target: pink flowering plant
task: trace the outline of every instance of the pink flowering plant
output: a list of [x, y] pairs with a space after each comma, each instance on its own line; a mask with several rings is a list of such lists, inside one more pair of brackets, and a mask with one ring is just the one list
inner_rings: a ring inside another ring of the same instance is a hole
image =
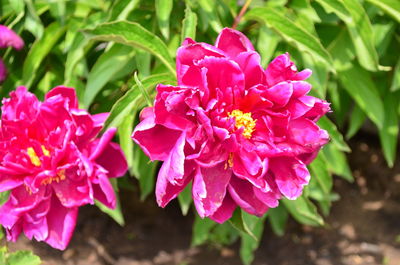
[[321, 147], [330, 140], [326, 131], [318, 127], [316, 123], [330, 108], [327, 102], [318, 98], [308, 95], [312, 85], [305, 81], [312, 73], [307, 69], [299, 72], [287, 53], [279, 56], [264, 69], [260, 66], [260, 57], [249, 40], [242, 33], [225, 27], [219, 35], [214, 45], [196, 42], [188, 37], [177, 51], [177, 86], [158, 84], [154, 107], [145, 108], [141, 114], [141, 121], [132, 134], [132, 138], [152, 160], [162, 160], [163, 164], [158, 175], [156, 187], [156, 196], [159, 206], [164, 207], [182, 191], [192, 181], [192, 195], [195, 207], [201, 218], [208, 217], [220, 223], [224, 222], [231, 217], [235, 208], [240, 207], [249, 214], [261, 216], [270, 208], [277, 207], [279, 200], [283, 197], [293, 200], [300, 196], [304, 186], [309, 183], [310, 174], [306, 166], [315, 158]]
[[78, 102], [73, 88], [58, 86], [47, 93], [43, 102], [39, 101], [35, 95], [27, 91], [26, 87], [19, 87], [14, 91], [10, 93], [10, 98], [3, 98], [0, 134], [0, 192], [10, 191], [9, 199], [0, 207], [0, 223], [6, 230], [8, 240], [15, 241], [22, 232], [30, 239], [34, 238], [38, 241], [44, 241], [52, 247], [63, 250], [67, 247], [75, 227], [79, 207], [88, 204], [94, 204], [95, 199], [111, 209], [116, 207], [116, 197], [109, 179], [124, 175], [127, 169], [127, 163], [119, 145], [111, 141], [116, 131], [115, 127], [111, 128], [98, 137], [108, 113], [91, 115], [85, 110], [78, 108]]

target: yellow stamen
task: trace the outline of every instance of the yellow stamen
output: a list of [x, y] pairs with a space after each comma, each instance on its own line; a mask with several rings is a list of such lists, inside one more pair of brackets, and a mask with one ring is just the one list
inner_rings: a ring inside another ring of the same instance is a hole
[[235, 127], [239, 129], [239, 128], [244, 127], [243, 135], [245, 138], [250, 139], [255, 129], [256, 123], [257, 120], [252, 118], [251, 116], [251, 112], [245, 113], [240, 110], [236, 109], [229, 113], [228, 114], [229, 117], [235, 117]]
[[44, 185], [50, 184], [54, 181], [58, 183], [63, 180], [65, 180], [66, 176], [65, 175], [65, 171], [64, 169], [57, 173], [58, 174], [54, 177], [52, 177], [42, 180], [41, 184]]
[[27, 149], [27, 153], [29, 157], [32, 164], [38, 167], [41, 166], [41, 162], [35, 151], [32, 147], [28, 147]]
[[43, 145], [41, 145], [41, 148], [44, 155], [48, 157], [50, 156], [50, 151], [46, 149], [47, 148]]

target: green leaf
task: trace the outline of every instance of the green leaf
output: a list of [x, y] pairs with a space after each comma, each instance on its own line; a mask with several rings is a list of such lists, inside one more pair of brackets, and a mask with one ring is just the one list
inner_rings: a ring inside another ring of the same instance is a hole
[[243, 216], [245, 213], [239, 208], [237, 208], [234, 212], [232, 216], [229, 220], [229, 221], [238, 231], [242, 233], [247, 234], [253, 238], [255, 240], [257, 240], [257, 238], [253, 233], [250, 228], [248, 223], [246, 222], [247, 220], [243, 218]]
[[24, 12], [25, 5], [24, 0], [8, 0], [8, 1], [10, 5], [16, 13], [19, 13]]
[[382, 128], [383, 124], [384, 116], [384, 110], [382, 101], [369, 73], [360, 67], [355, 65], [351, 68], [347, 70], [338, 72], [338, 76], [343, 86], [361, 109], [365, 112], [368, 117], [376, 124], [378, 128]]
[[285, 229], [288, 218], [288, 213], [286, 209], [282, 203], [281, 205], [280, 205], [276, 208], [272, 208], [268, 210], [268, 220], [270, 221], [271, 227], [274, 233], [279, 236], [283, 236], [285, 233]]
[[128, 168], [131, 170], [134, 164], [134, 143], [131, 138], [131, 136], [133, 129], [136, 116], [136, 112], [134, 112], [130, 114], [132, 115], [127, 115], [123, 121], [119, 126], [118, 129], [119, 141], [121, 148], [123, 151], [125, 155], [126, 159], [128, 163]]
[[189, 209], [192, 202], [192, 185], [190, 182], [178, 196], [178, 200], [181, 208], [182, 213], [185, 217], [187, 214]]
[[[137, 86], [138, 85], [133, 85], [131, 89], [126, 92], [113, 106], [107, 119], [104, 126], [105, 129], [112, 127], [118, 127], [123, 121], [127, 115], [131, 115], [134, 109], [140, 109], [144, 107], [144, 100]], [[143, 85], [150, 93], [150, 90], [154, 89], [154, 86], [159, 83], [174, 83], [175, 77], [168, 74], [159, 74], [157, 75], [153, 75], [149, 77], [142, 80]]]
[[32, 33], [36, 38], [37, 39], [42, 39], [44, 31], [44, 27], [41, 20], [40, 20], [38, 12], [35, 9], [34, 5], [31, 0], [24, 0], [25, 4], [27, 8], [27, 13], [25, 17], [25, 29], [26, 29]]
[[110, 181], [115, 191], [116, 195], [116, 208], [114, 209], [110, 209], [100, 202], [96, 200], [95, 203], [96, 206], [102, 211], [107, 214], [116, 221], [119, 225], [124, 226], [125, 223], [119, 198], [118, 194], [117, 180], [115, 179], [110, 179]]
[[187, 5], [185, 11], [185, 16], [182, 22], [181, 42], [183, 42], [185, 38], [189, 37], [190, 38], [195, 39], [196, 35], [197, 20], [197, 16], [196, 13], [192, 12], [189, 6], [190, 5]]
[[301, 196], [295, 200], [291, 200], [285, 199], [281, 200], [289, 212], [294, 218], [294, 219], [303, 224], [313, 226], [321, 226], [325, 223], [324, 222], [321, 216], [319, 215], [315, 206], [311, 201], [303, 196]]
[[41, 264], [41, 261], [39, 257], [35, 255], [30, 251], [16, 251], [16, 252], [9, 254], [7, 259], [7, 263], [10, 265], [37, 265]]
[[328, 171], [327, 166], [322, 156], [317, 156], [317, 157], [310, 165], [311, 170], [313, 174], [312, 178], [314, 178], [325, 195], [326, 195], [327, 198], [331, 192], [333, 184], [333, 179], [331, 175], [330, 175]]
[[349, 139], [353, 137], [358, 131], [364, 123], [366, 119], [366, 115], [365, 114], [361, 109], [361, 108], [356, 105], [355, 105], [351, 114], [349, 122], [349, 126], [346, 135], [346, 139]]
[[397, 108], [399, 104], [400, 93], [387, 93], [384, 99], [385, 116], [382, 129], [379, 132], [379, 136], [385, 158], [389, 166], [389, 167], [393, 167], [396, 156], [398, 138], [399, 134], [399, 121], [397, 112]]
[[375, 71], [379, 70], [378, 55], [375, 48], [372, 27], [369, 18], [363, 7], [358, 0], [317, 0], [325, 9], [328, 12], [334, 12], [340, 19], [344, 21], [348, 29], [353, 42], [358, 59], [361, 65], [366, 69], [371, 71]]
[[375, 5], [381, 9], [389, 15], [393, 17], [399, 24], [400, 22], [400, 1], [396, 0], [366, 0], [369, 2]]
[[249, 226], [249, 227], [255, 236], [256, 240], [251, 236], [247, 234], [241, 234], [240, 257], [244, 264], [250, 265], [254, 258], [254, 252], [258, 247], [260, 243], [262, 235], [264, 228], [264, 222], [266, 215], [260, 218], [256, 216], [248, 214], [243, 212], [243, 219]]
[[336, 146], [332, 144], [327, 144], [322, 150], [322, 154], [326, 163], [327, 163], [329, 170], [335, 174], [345, 179], [350, 182], [354, 181], [350, 168], [347, 161], [346, 157], [342, 151], [338, 150]]
[[152, 102], [148, 93], [141, 82], [140, 81], [137, 76], [137, 72], [135, 72], [134, 75], [134, 79], [136, 84], [145, 100], [147, 104], [147, 106], [152, 106]]
[[204, 219], [200, 218], [196, 213], [195, 217], [194, 226], [193, 224], [192, 240], [191, 244], [192, 246], [196, 246], [200, 245], [204, 243], [208, 240], [210, 231], [218, 224], [216, 223], [210, 219], [206, 218]]
[[141, 26], [140, 24], [132, 22], [122, 21], [115, 21], [117, 22], [104, 23], [99, 25], [93, 29], [86, 29], [85, 32], [92, 36], [90, 37], [95, 40], [108, 41], [112, 41], [142, 49], [151, 53], [160, 59], [175, 77], [175, 65], [164, 42], [155, 35]]
[[155, 0], [155, 5], [156, 13], [160, 30], [164, 37], [167, 39], [169, 38], [169, 20], [173, 6], [173, 0]]
[[24, 86], [30, 87], [36, 76], [35, 74], [41, 65], [43, 60], [53, 48], [57, 41], [62, 37], [65, 32], [66, 28], [64, 27], [60, 27], [59, 23], [54, 22], [46, 28], [44, 33], [43, 38], [36, 40], [30, 49], [26, 59], [23, 66], [23, 73], [22, 82]]
[[136, 8], [140, 1], [141, 0], [116, 0], [118, 1], [114, 1], [110, 15], [109, 19], [107, 20], [111, 21], [128, 19], [127, 18], [131, 11], [132, 11]]
[[350, 148], [344, 140], [342, 135], [338, 130], [336, 126], [330, 119], [325, 116], [318, 121], [318, 125], [319, 125], [328, 132], [333, 144], [336, 145], [339, 150], [346, 152], [350, 152], [351, 150]]
[[217, 15], [215, 5], [214, 7], [213, 1], [205, 0], [199, 0], [197, 1], [202, 10], [205, 14], [205, 17], [210, 24], [214, 31], [218, 33], [221, 32], [222, 28], [223, 28], [221, 24]]
[[264, 25], [262, 25], [259, 30], [259, 34], [257, 42], [257, 50], [259, 51], [261, 58], [261, 63], [263, 67], [266, 67], [267, 65], [271, 60], [274, 54], [276, 48], [281, 38], [271, 30]]
[[6, 202], [8, 201], [10, 193], [10, 191], [3, 191], [5, 192], [0, 192], [0, 206], [1, 206]]
[[132, 169], [134, 176], [138, 179], [141, 192], [141, 200], [143, 200], [154, 190], [156, 169], [157, 169], [158, 162], [153, 162], [146, 156], [138, 145], [134, 145], [134, 161]]
[[334, 40], [330, 44], [327, 49], [333, 57], [333, 62], [336, 70], [345, 70], [353, 66], [352, 62], [355, 57], [355, 50], [350, 36], [347, 29], [343, 28]]
[[396, 91], [400, 89], [400, 57], [396, 65], [395, 69], [393, 73], [393, 78], [391, 88], [390, 90], [392, 91]]
[[289, 19], [284, 16], [275, 9], [267, 7], [261, 7], [259, 8], [255, 8], [249, 11], [245, 16], [248, 19], [254, 19], [259, 20], [263, 22], [269, 27], [273, 29], [279, 33], [284, 38], [291, 43], [294, 43], [300, 50], [308, 52], [317, 59], [325, 63], [328, 67], [332, 67], [332, 61], [330, 55], [321, 44], [317, 38], [306, 31]]
[[98, 59], [92, 68], [88, 76], [87, 84], [84, 93], [84, 98], [83, 103], [85, 108], [89, 108], [96, 96], [101, 90], [115, 75], [123, 70], [129, 62], [129, 61], [133, 60], [134, 49], [131, 47], [119, 44], [117, 44], [112, 46], [109, 50], [103, 53]]

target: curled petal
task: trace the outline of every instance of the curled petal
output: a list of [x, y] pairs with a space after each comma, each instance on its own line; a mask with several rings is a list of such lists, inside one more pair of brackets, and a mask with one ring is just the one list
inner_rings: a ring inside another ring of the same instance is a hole
[[240, 52], [254, 51], [254, 47], [250, 41], [245, 35], [238, 31], [228, 28], [224, 28], [219, 35], [216, 40], [216, 42], [215, 46], [223, 51], [227, 54], [232, 58], [235, 58]]

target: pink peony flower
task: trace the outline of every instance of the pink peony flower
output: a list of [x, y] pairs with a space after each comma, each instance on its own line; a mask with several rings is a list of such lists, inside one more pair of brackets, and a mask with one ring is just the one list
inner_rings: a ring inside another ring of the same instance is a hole
[[225, 28], [218, 37], [214, 46], [187, 39], [177, 51], [177, 74], [178, 86], [158, 85], [154, 106], [143, 110], [140, 123], [134, 130], [132, 138], [152, 160], [164, 161], [159, 173], [156, 186], [157, 203], [163, 208], [181, 192], [188, 183], [192, 181], [192, 194], [196, 210], [202, 218], [207, 217], [221, 223], [230, 218], [234, 210], [238, 206], [250, 214], [261, 216], [271, 207], [276, 207], [280, 198], [296, 199], [302, 192], [303, 186], [309, 182], [310, 175], [306, 165], [313, 160], [321, 147], [329, 141], [327, 132], [319, 128], [315, 122], [329, 110], [329, 104], [323, 100], [307, 95], [311, 88], [310, 84], [303, 81], [311, 75], [310, 69], [297, 72], [296, 66], [290, 61], [288, 53], [281, 55], [274, 59], [265, 71], [260, 65], [260, 58], [249, 40], [241, 33], [232, 29]]
[[[18, 50], [23, 49], [21, 48], [25, 45], [22, 39], [13, 31], [7, 27], [2, 25], [0, 25], [0, 48], [3, 48], [12, 47]], [[7, 71], [5, 66], [2, 60], [0, 58], [0, 82], [4, 81], [7, 75]]]
[[5, 227], [8, 240], [16, 241], [22, 231], [30, 239], [34, 238], [39, 241], [44, 241], [53, 247], [61, 250], [65, 249], [71, 238], [76, 222], [78, 207], [89, 203], [93, 204], [95, 199], [110, 208], [116, 208], [116, 198], [109, 178], [121, 176], [127, 171], [127, 164], [124, 156], [118, 144], [110, 142], [117, 129], [109, 129], [99, 138], [97, 137], [108, 114], [107, 113], [91, 115], [85, 110], [79, 109], [74, 88], [56, 87], [46, 94], [44, 102], [40, 101], [24, 87], [18, 87], [16, 91], [10, 93], [10, 98], [3, 99], [0, 133], [0, 192], [11, 191], [8, 201], [0, 207], [0, 224]]

